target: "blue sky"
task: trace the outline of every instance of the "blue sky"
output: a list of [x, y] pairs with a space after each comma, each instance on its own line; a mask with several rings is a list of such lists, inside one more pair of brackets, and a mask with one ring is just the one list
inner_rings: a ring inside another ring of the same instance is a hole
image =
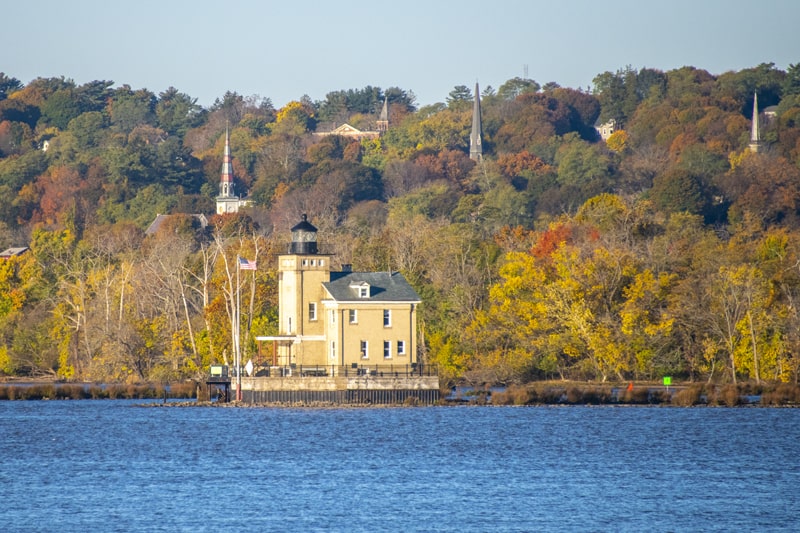
[[525, 74], [541, 83], [554, 81], [565, 87], [587, 88], [596, 74], [629, 66], [668, 70], [690, 64], [716, 74], [772, 62], [782, 69], [800, 61], [800, 0], [669, 0], [663, 3], [639, 0], [549, 0], [374, 1], [200, 0], [15, 0], [0, 8], [0, 70], [26, 83], [36, 77], [65, 77], [80, 84], [100, 78], [159, 93], [172, 85], [207, 106], [228, 91], [271, 98], [277, 108], [306, 94], [314, 100], [324, 99], [326, 93], [341, 89], [396, 86], [415, 92], [419, 106], [443, 101], [455, 85], [498, 86], [508, 79]]

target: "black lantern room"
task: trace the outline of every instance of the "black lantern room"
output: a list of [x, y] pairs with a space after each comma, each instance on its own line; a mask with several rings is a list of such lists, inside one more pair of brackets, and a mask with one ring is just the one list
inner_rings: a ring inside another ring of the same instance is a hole
[[289, 252], [292, 254], [318, 254], [317, 243], [317, 228], [307, 221], [307, 215], [303, 213], [301, 222], [291, 228], [292, 238]]

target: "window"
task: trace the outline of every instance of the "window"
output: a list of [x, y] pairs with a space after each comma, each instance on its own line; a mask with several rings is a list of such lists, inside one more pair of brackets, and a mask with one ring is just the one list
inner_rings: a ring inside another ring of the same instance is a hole
[[309, 321], [316, 321], [317, 319], [317, 303], [315, 302], [311, 302], [307, 305], [309, 305], [308, 309]]
[[369, 291], [369, 287], [365, 286], [360, 286], [359, 289], [359, 297], [362, 298], [367, 298], [368, 296]]
[[335, 361], [336, 357], [336, 345], [335, 341], [331, 341], [330, 346], [330, 359]]
[[288, 321], [287, 334], [291, 334], [292, 332], [292, 318], [290, 317], [288, 317]]
[[397, 354], [400, 355], [406, 355], [406, 346], [405, 341], [401, 340], [397, 340]]
[[383, 344], [383, 348], [384, 356], [385, 359], [390, 359], [391, 357], [391, 341], [385, 340]]
[[357, 310], [355, 309], [350, 309], [349, 312], [349, 323], [352, 324], [357, 324]]
[[308, 266], [308, 261], [307, 259], [303, 259], [302, 262], [302, 266]]
[[320, 259], [319, 262], [319, 266], [322, 266], [320, 267], [324, 266], [324, 260]]
[[387, 309], [383, 309], [383, 323], [384, 327], [391, 327], [391, 310]]
[[368, 341], [364, 340], [363, 340], [361, 341], [360, 342], [360, 348], [361, 358], [363, 359], [367, 359], [368, 357]]
[[332, 309], [331, 309], [329, 313], [329, 320], [331, 325], [334, 325], [336, 322], [336, 310]]

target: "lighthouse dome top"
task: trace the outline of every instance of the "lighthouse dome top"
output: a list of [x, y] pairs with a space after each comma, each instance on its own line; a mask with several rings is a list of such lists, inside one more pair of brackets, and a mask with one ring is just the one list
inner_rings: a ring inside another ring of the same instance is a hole
[[308, 222], [306, 213], [301, 216], [301, 221], [293, 227], [292, 226], [291, 230], [293, 234], [298, 231], [311, 232], [315, 233], [318, 231], [317, 228]]
[[291, 228], [292, 240], [290, 247], [290, 253], [297, 254], [317, 254], [317, 228], [307, 221], [307, 214], [303, 214], [301, 222]]

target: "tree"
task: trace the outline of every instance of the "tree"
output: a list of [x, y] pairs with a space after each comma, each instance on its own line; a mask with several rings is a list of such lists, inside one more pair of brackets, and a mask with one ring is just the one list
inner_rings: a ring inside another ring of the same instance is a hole
[[101, 141], [107, 133], [105, 129], [105, 119], [101, 112], [91, 111], [82, 114], [70, 121], [67, 129], [74, 137], [78, 150], [86, 151], [99, 146]]
[[5, 100], [9, 95], [23, 87], [23, 84], [16, 78], [7, 76], [4, 72], [0, 72], [0, 101]]
[[471, 90], [466, 85], [458, 85], [449, 93], [446, 101], [449, 108], [458, 111], [468, 109], [468, 105], [472, 102], [473, 98]]
[[705, 204], [700, 184], [694, 176], [683, 170], [674, 168], [666, 173], [656, 176], [653, 180], [653, 185], [650, 195], [655, 205], [665, 212], [685, 212], [693, 214], [698, 214], [702, 212]]
[[70, 121], [82, 113], [83, 109], [79, 99], [72, 88], [58, 89], [44, 101], [40, 108], [42, 113], [42, 118], [47, 124], [52, 125], [61, 130], [66, 129]]
[[800, 94], [800, 62], [795, 64], [789, 64], [783, 84], [782, 91], [784, 97]]
[[156, 119], [159, 127], [171, 135], [183, 136], [191, 128], [199, 126], [205, 114], [201, 107], [197, 103], [197, 99], [179, 91], [172, 86], [159, 95], [155, 108]]
[[607, 157], [599, 151], [595, 145], [591, 145], [579, 139], [571, 138], [559, 148], [556, 157], [558, 180], [560, 184], [579, 186], [593, 182], [605, 183], [610, 175], [610, 162]]
[[112, 129], [128, 134], [137, 126], [142, 125], [155, 125], [155, 112], [156, 98], [154, 94], [145, 89], [134, 91], [127, 84], [115, 91], [113, 98], [109, 102], [107, 109], [111, 119]]
[[103, 111], [106, 107], [108, 100], [113, 97], [114, 91], [111, 87], [113, 86], [113, 81], [100, 80], [96, 80], [87, 83], [76, 88], [75, 93], [81, 102], [82, 106], [85, 111]]
[[515, 77], [504, 82], [498, 89], [497, 96], [504, 100], [515, 100], [519, 95], [529, 93], [535, 93], [539, 91], [540, 87], [538, 83], [531, 79]]

